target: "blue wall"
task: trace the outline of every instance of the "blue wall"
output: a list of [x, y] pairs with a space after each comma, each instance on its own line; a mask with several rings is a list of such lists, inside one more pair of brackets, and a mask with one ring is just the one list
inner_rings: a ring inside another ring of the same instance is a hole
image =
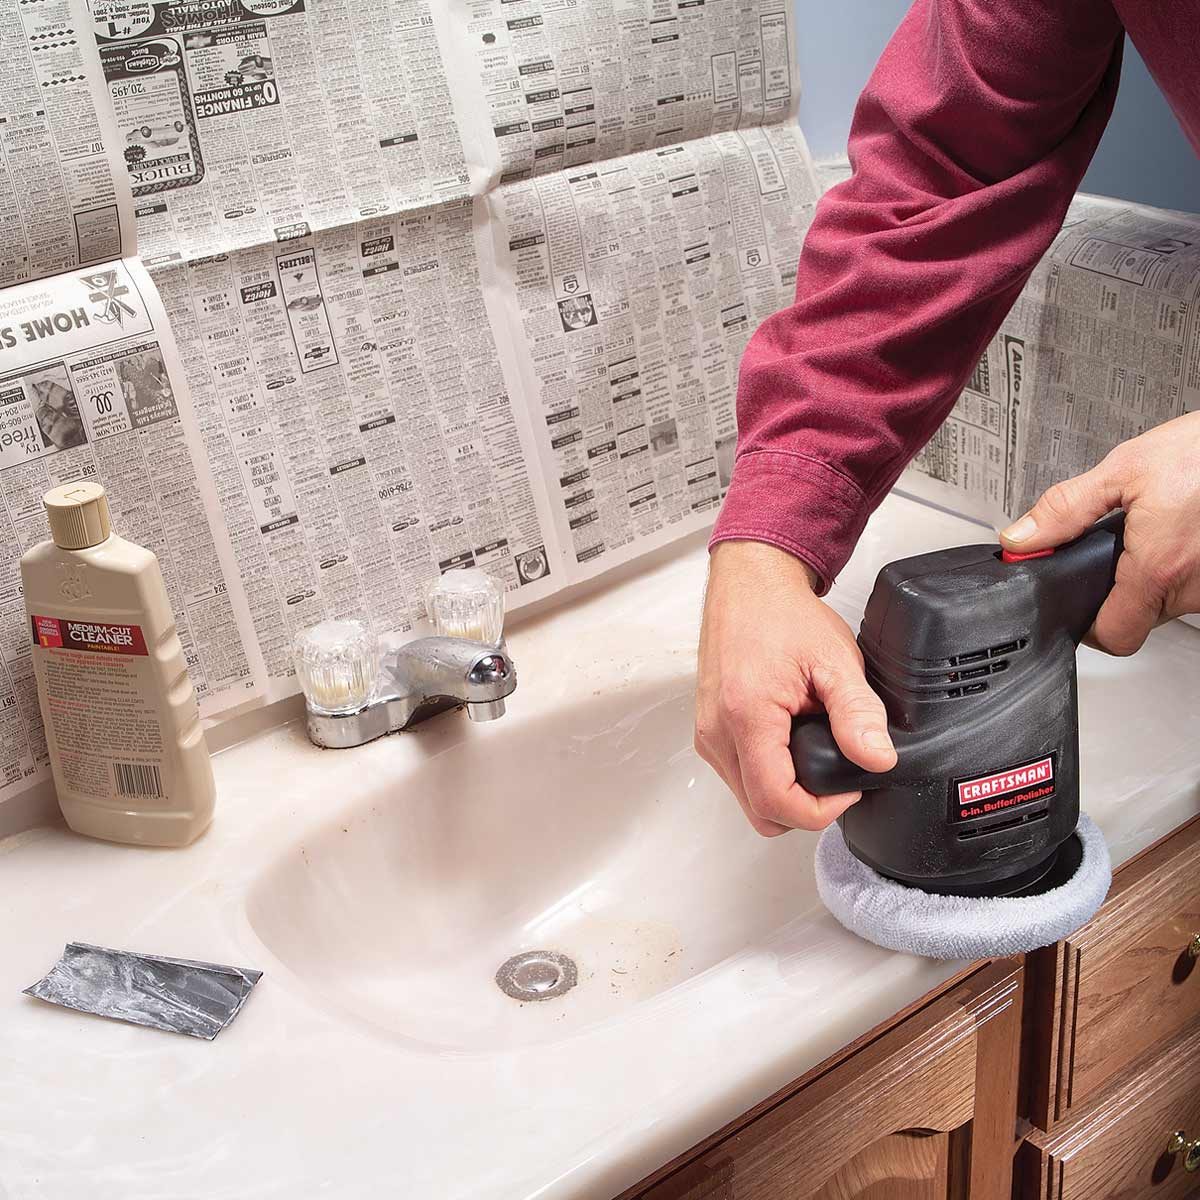
[[[796, 0], [800, 66], [803, 91], [800, 120], [817, 159], [843, 155], [854, 103], [885, 43], [908, 7], [908, 0]], [[1083, 187], [1087, 191], [1200, 213], [1200, 163], [1136, 51], [1128, 45], [1117, 109]]]

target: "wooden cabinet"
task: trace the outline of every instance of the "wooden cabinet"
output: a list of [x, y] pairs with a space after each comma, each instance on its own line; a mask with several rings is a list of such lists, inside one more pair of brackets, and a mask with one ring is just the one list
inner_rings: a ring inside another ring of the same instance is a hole
[[877, 1197], [881, 1200], [941, 1200], [968, 1196], [984, 1200], [1009, 1200], [1016, 1108], [1023, 973], [1019, 963], [994, 964], [777, 1103], [642, 1194], [646, 1200], [847, 1200], [851, 1197]]
[[1063, 943], [1017, 960], [981, 964], [739, 1119], [617, 1200], [1177, 1200], [1200, 1196], [1200, 816], [1121, 868], [1107, 902], [1094, 920]]

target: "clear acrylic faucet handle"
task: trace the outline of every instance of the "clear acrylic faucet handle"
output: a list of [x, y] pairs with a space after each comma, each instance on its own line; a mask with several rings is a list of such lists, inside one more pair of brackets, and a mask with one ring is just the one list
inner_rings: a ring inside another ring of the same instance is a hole
[[426, 609], [437, 635], [464, 638], [498, 646], [503, 638], [504, 596], [500, 587], [488, 573], [477, 568], [449, 570], [429, 585], [426, 595]]
[[356, 712], [371, 700], [375, 687], [378, 658], [376, 638], [365, 621], [351, 618], [324, 621], [300, 631], [294, 639], [293, 658], [298, 678], [310, 709], [319, 713], [335, 715]]

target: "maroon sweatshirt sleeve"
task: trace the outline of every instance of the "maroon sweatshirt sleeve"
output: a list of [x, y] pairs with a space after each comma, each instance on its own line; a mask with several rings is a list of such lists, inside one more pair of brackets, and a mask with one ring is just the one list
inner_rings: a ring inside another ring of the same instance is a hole
[[751, 338], [742, 361], [738, 397], [739, 436], [734, 472], [711, 542], [743, 538], [772, 543], [806, 560], [828, 585], [844, 565], [871, 512], [948, 413], [984, 349], [1057, 232], [1111, 113], [1119, 78], [1124, 31], [1106, 0], [917, 0], [885, 51], [857, 106], [849, 143], [853, 176], [823, 197], [802, 251], [794, 305], [767, 320]]

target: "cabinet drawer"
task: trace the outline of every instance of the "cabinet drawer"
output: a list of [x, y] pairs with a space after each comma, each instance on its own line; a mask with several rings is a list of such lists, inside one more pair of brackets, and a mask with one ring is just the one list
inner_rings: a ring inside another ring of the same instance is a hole
[[[1142, 1070], [1124, 1077], [1108, 1098], [1053, 1134], [1033, 1133], [1021, 1148], [1022, 1196], [1034, 1200], [1181, 1200], [1200, 1191], [1200, 1170], [1189, 1172], [1185, 1164], [1189, 1157], [1186, 1151], [1169, 1152], [1172, 1132], [1181, 1130], [1189, 1142], [1200, 1137], [1200, 1089], [1195, 1082], [1200, 1066], [1200, 1030], [1193, 1030], [1172, 1042]], [[1193, 1166], [1200, 1167], [1199, 1145], [1189, 1156]]]
[[1098, 1099], [1107, 1085], [1200, 1017], [1200, 960], [1192, 955], [1193, 939], [1200, 935], [1200, 821], [1194, 821], [1120, 871], [1113, 891], [1096, 918], [1066, 941], [1039, 953], [1031, 963], [1034, 980], [1034, 1063], [1030, 1117], [1044, 1131]]

